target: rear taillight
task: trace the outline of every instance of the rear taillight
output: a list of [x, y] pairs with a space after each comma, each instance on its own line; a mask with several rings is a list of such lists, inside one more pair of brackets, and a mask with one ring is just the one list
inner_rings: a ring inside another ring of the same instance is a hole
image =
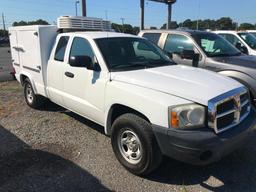
[[14, 76], [16, 73], [16, 71], [14, 67], [13, 67], [11, 72], [9, 73]]

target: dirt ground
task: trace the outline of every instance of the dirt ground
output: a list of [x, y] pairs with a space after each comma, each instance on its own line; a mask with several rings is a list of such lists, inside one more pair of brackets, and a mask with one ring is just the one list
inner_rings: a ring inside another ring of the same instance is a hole
[[22, 88], [16, 81], [0, 83], [0, 192], [15, 192], [20, 191], [28, 192], [32, 191], [41, 192], [110, 191], [129, 191], [133, 192], [140, 191], [146, 192], [153, 191], [165, 192], [166, 191], [196, 192], [203, 191], [228, 191], [232, 192], [241, 191], [245, 192], [249, 191], [256, 192], [256, 129], [254, 132], [250, 141], [240, 149], [217, 163], [208, 166], [198, 167], [182, 163], [166, 158], [159, 169], [147, 177], [143, 178], [135, 176], [126, 171], [117, 161], [112, 151], [110, 143], [110, 139], [103, 134], [103, 128], [85, 119], [50, 102], [41, 109], [37, 110], [30, 109], [25, 103], [23, 97]]

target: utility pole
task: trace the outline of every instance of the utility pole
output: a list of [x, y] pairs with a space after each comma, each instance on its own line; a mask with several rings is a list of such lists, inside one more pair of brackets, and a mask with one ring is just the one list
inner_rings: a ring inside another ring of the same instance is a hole
[[168, 19], [166, 27], [168, 31], [168, 29], [171, 29], [172, 13], [172, 4], [174, 3], [168, 3]]
[[81, 0], [82, 14], [82, 16], [86, 17], [87, 15], [86, 4], [86, 0]]
[[75, 3], [76, 15], [77, 17], [78, 15], [78, 9], [77, 11], [78, 7], [79, 2], [80, 4], [79, 0], [76, 0]]
[[3, 26], [4, 34], [6, 31], [5, 18], [4, 13], [2, 13], [2, 18]]
[[123, 33], [124, 31], [124, 22], [125, 18], [120, 18], [122, 22], [122, 23]]
[[144, 30], [144, 22], [145, 8], [145, 0], [140, 0], [141, 15], [141, 30]]
[[108, 10], [105, 10], [105, 18], [107, 22], [108, 20]]
[[162, 3], [163, 3], [167, 4], [168, 8], [168, 15], [166, 27], [168, 29], [172, 28], [171, 27], [172, 12], [172, 5], [176, 3], [178, 1], [176, 0], [149, 0], [152, 1]]
[[201, 10], [200, 0], [198, 0], [198, 15], [197, 26], [197, 30], [199, 30], [199, 25], [200, 11], [201, 11], [200, 8]]

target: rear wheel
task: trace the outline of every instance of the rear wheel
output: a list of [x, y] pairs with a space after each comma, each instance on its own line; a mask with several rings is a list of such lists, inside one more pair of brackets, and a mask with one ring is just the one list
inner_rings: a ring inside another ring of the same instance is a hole
[[125, 114], [116, 119], [112, 127], [112, 133], [111, 137], [112, 147], [115, 154], [120, 163], [129, 171], [137, 175], [145, 175], [150, 173], [160, 165], [162, 159], [162, 155], [152, 130], [150, 123], [138, 116], [133, 114]]
[[36, 95], [33, 89], [31, 82], [30, 83], [29, 79], [25, 79], [24, 82], [24, 94], [25, 100], [29, 107], [30, 106], [32, 108], [38, 108], [43, 105], [45, 100], [44, 97], [40, 96], [41, 95]]

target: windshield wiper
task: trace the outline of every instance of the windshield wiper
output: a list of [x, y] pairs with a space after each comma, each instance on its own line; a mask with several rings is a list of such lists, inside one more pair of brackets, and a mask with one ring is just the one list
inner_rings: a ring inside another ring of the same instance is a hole
[[141, 68], [145, 68], [145, 70], [148, 66], [148, 64], [137, 63], [135, 64], [134, 64], [130, 65], [132, 64], [122, 65], [113, 65], [111, 68], [112, 71], [113, 69], [116, 70], [124, 70], [133, 68], [137, 68], [137, 67]]

